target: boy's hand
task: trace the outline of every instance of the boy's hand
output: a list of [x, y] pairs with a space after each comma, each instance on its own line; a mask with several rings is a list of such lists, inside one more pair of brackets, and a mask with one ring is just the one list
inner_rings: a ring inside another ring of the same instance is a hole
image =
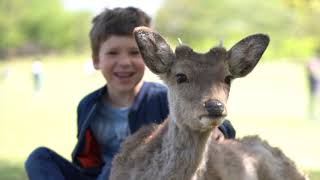
[[214, 139], [219, 142], [223, 141], [225, 139], [224, 135], [221, 130], [217, 127], [213, 130], [213, 134], [212, 134]]

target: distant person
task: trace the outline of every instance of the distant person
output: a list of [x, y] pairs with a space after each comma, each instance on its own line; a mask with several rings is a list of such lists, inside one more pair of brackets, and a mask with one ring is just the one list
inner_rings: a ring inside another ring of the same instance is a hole
[[43, 76], [43, 69], [42, 60], [38, 58], [36, 59], [32, 62], [32, 71], [34, 91], [36, 92], [40, 90], [42, 86]]
[[[93, 26], [90, 32], [90, 36], [92, 52], [92, 56], [94, 67], [102, 72], [106, 84], [102, 87], [84, 97], [79, 103], [77, 112], [78, 134], [77, 133], [78, 141], [72, 155], [72, 163], [67, 160], [52, 150], [45, 147], [38, 148], [31, 153], [27, 160], [25, 165], [29, 179], [34, 180], [42, 179], [49, 180], [70, 179], [79, 180], [108, 179], [111, 168], [111, 163], [113, 158], [120, 148], [120, 144], [131, 134], [137, 131], [141, 126], [153, 123], [161, 123], [168, 115], [169, 111], [167, 97], [167, 89], [164, 85], [157, 83], [143, 81], [145, 65], [133, 36], [133, 29], [138, 26], [150, 26], [150, 17], [140, 10], [132, 7], [124, 8], [106, 9], [93, 19]], [[217, 130], [216, 139], [231, 138], [235, 138], [235, 132], [229, 121], [226, 120]]]
[[307, 64], [307, 72], [309, 88], [309, 118], [312, 119], [320, 120], [320, 48], [318, 48], [316, 52], [316, 56], [310, 60]]

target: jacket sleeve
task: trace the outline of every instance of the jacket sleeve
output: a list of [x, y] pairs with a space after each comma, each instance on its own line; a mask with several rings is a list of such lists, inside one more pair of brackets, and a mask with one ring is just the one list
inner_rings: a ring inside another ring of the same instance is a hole
[[112, 164], [110, 160], [109, 162], [106, 162], [102, 168], [101, 173], [98, 175], [97, 180], [108, 180], [111, 172], [111, 168]]
[[236, 132], [234, 128], [229, 120], [225, 119], [223, 123], [218, 127], [222, 132], [227, 139], [234, 139], [236, 135]]

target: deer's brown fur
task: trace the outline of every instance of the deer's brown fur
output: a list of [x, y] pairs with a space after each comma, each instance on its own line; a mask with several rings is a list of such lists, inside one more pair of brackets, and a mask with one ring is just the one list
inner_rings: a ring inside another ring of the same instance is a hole
[[143, 128], [126, 140], [122, 147], [120, 153], [114, 158], [110, 180], [194, 180], [198, 179], [211, 180], [299, 180], [306, 179], [302, 173], [297, 169], [293, 161], [286, 157], [279, 149], [271, 147], [268, 143], [255, 136], [248, 137], [238, 140], [225, 140], [218, 143], [214, 138], [210, 138], [213, 129], [220, 124], [227, 114], [226, 105], [230, 88], [229, 80], [245, 76], [251, 72], [261, 57], [269, 42], [268, 36], [261, 34], [252, 35], [239, 42], [228, 51], [222, 47], [215, 47], [205, 54], [197, 53], [187, 46], [178, 46], [174, 53], [170, 47], [160, 35], [147, 28], [142, 27], [136, 29], [134, 33], [141, 53], [147, 65], [151, 71], [159, 75], [162, 80], [168, 85], [168, 95], [170, 114], [167, 120], [162, 125]]

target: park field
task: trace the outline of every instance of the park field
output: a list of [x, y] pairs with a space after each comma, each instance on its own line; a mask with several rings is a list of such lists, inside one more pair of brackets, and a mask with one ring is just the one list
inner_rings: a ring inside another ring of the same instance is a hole
[[[27, 179], [23, 168], [24, 162], [33, 149], [40, 146], [45, 146], [50, 148], [69, 159], [73, 148], [76, 142], [76, 112], [77, 104], [84, 95], [102, 86], [104, 82], [99, 72], [92, 71], [88, 66], [88, 56], [71, 56], [67, 57], [52, 56], [43, 58], [44, 74], [42, 88], [38, 91], [34, 91], [31, 70], [32, 58], [26, 58], [22, 61], [14, 60], [0, 62], [0, 180], [22, 180]], [[253, 72], [245, 78], [235, 80], [232, 87], [228, 107], [229, 117], [236, 129], [238, 137], [254, 134], [258, 134], [272, 145], [279, 147], [305, 171], [309, 174], [312, 180], [320, 180], [320, 143], [319, 139], [320, 131], [320, 121], [309, 120], [307, 115], [308, 95], [305, 72], [303, 65], [280, 60], [276, 61], [270, 61], [263, 59]], [[152, 74], [147, 71], [145, 79], [149, 81], [160, 81]]]

